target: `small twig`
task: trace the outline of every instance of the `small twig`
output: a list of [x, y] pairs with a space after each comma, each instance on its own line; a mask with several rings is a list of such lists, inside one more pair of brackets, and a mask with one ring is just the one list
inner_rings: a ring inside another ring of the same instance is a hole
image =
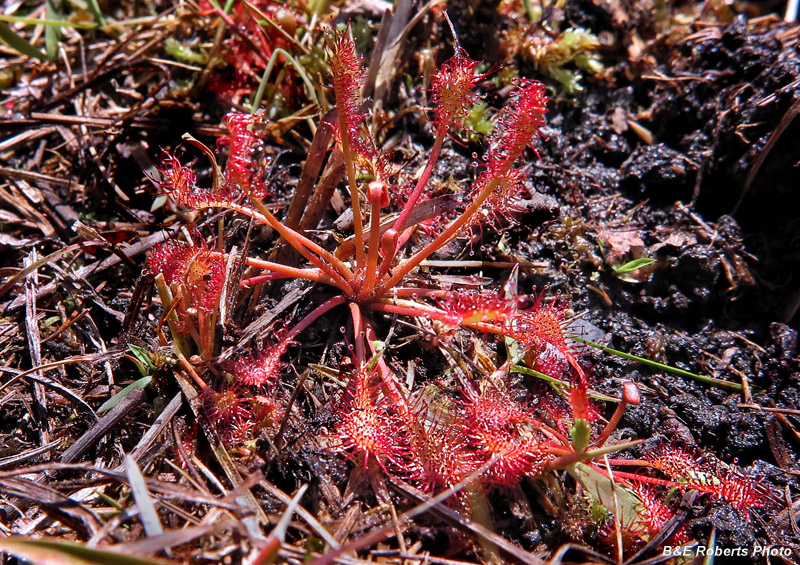
[[37, 448], [31, 449], [18, 454], [6, 457], [0, 459], [0, 469], [7, 467], [17, 466], [21, 463], [50, 451], [61, 443], [60, 439], [49, 442], [49, 444], [41, 446]]
[[146, 395], [143, 389], [135, 389], [123, 399], [88, 430], [66, 450], [62, 453], [58, 460], [63, 463], [70, 463], [77, 460], [93, 445], [100, 439], [106, 435], [115, 425], [139, 405]]

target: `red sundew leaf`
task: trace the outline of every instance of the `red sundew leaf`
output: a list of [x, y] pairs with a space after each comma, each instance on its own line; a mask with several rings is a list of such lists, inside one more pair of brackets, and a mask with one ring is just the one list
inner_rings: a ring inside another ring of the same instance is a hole
[[501, 113], [490, 140], [491, 148], [485, 160], [489, 162], [495, 161], [504, 163], [509, 168], [528, 146], [532, 146], [533, 140], [540, 136], [540, 128], [545, 125], [544, 116], [547, 112], [546, 106], [548, 99], [545, 92], [547, 88], [539, 81], [521, 80], [512, 94], [509, 102]]
[[339, 422], [336, 427], [336, 436], [339, 441], [336, 451], [349, 452], [356, 456], [362, 456], [365, 467], [372, 458], [386, 471], [386, 462], [395, 468], [403, 468], [408, 446], [401, 420], [393, 412], [390, 405], [383, 399], [378, 399], [379, 389], [369, 386], [370, 372], [360, 371], [352, 376], [350, 385], [346, 391], [344, 400], [337, 411]]
[[238, 359], [229, 365], [228, 369], [238, 381], [245, 385], [258, 387], [275, 384], [280, 377], [282, 370], [288, 365], [281, 360], [288, 347], [296, 342], [279, 336], [277, 343], [270, 347], [264, 349], [256, 355]]
[[[633, 484], [625, 484], [624, 488], [634, 494], [638, 500], [631, 505], [636, 514], [635, 519], [627, 524], [622, 524], [622, 532], [623, 546], [627, 552], [635, 551], [655, 536], [661, 533], [676, 514], [663, 499], [658, 490], [650, 485], [645, 485], [634, 481]], [[662, 543], [674, 546], [689, 542], [691, 537], [682, 524]], [[611, 546], [616, 546], [617, 540], [615, 525], [612, 521], [601, 529], [601, 538]], [[621, 488], [618, 484], [617, 489]]]
[[256, 431], [265, 430], [274, 430], [282, 421], [284, 414], [284, 408], [275, 396], [261, 395], [256, 395], [248, 399], [250, 408], [252, 415], [253, 426]]
[[735, 508], [744, 512], [749, 518], [748, 509], [754, 507], [765, 507], [773, 504], [773, 499], [768, 491], [757, 479], [746, 476], [736, 468], [725, 464], [709, 454], [698, 456], [680, 447], [661, 445], [646, 453], [646, 457], [652, 466], [662, 472], [681, 487], [709, 494], [712, 498], [729, 503]]
[[225, 117], [224, 122], [229, 131], [229, 135], [220, 139], [217, 145], [227, 145], [230, 151], [225, 172], [225, 181], [220, 197], [224, 200], [232, 200], [242, 195], [249, 194], [261, 200], [269, 194], [268, 187], [262, 178], [264, 170], [269, 163], [259, 163], [259, 146], [261, 142], [255, 131], [257, 127], [264, 124], [266, 119], [262, 112], [257, 114], [231, 113]]
[[198, 246], [169, 241], [155, 246], [148, 260], [149, 270], [155, 274], [163, 274], [166, 282], [171, 286], [180, 286], [187, 306], [194, 307], [210, 313], [218, 307], [225, 277], [225, 265], [223, 256]]
[[518, 484], [524, 477], [537, 475], [543, 471], [548, 462], [554, 459], [541, 444], [540, 437], [522, 437], [510, 442], [503, 449], [492, 454], [498, 457], [497, 462], [489, 469], [487, 478], [489, 483], [504, 486], [513, 486]]
[[[331, 64], [336, 105], [340, 118], [339, 124], [344, 123], [349, 143], [349, 148], [355, 158], [356, 164], [380, 180], [386, 177], [389, 164], [387, 157], [378, 150], [373, 135], [364, 122], [364, 114], [361, 110], [361, 92], [365, 79], [365, 71], [356, 50], [355, 44], [348, 30], [334, 33], [332, 40], [332, 51]], [[337, 129], [337, 134], [341, 140], [342, 132]]]
[[252, 413], [249, 408], [247, 401], [240, 387], [235, 384], [224, 385], [219, 391], [208, 387], [202, 391], [203, 404], [209, 416], [209, 420], [218, 424], [226, 425], [238, 421], [252, 419]]
[[226, 442], [233, 443], [244, 440], [249, 434], [252, 424], [252, 414], [243, 390], [239, 384], [235, 382], [221, 386], [220, 390], [215, 390], [210, 387], [205, 388], [202, 393], [203, 405], [208, 416], [209, 421], [213, 423], [220, 435]]
[[579, 377], [583, 376], [583, 371], [578, 364], [573, 349], [574, 343], [566, 337], [569, 335], [568, 326], [570, 321], [566, 315], [567, 305], [564, 301], [557, 299], [549, 304], [543, 305], [543, 292], [536, 297], [533, 307], [510, 320], [506, 327], [507, 335], [517, 340], [525, 347], [531, 349], [540, 354], [545, 352], [549, 344], [562, 355], [576, 371]]
[[163, 150], [161, 163], [158, 168], [162, 178], [160, 184], [163, 189], [180, 203], [191, 208], [196, 208], [206, 203], [217, 200], [217, 198], [212, 191], [198, 187], [196, 183], [196, 176], [190, 168], [182, 165], [179, 159]]
[[494, 225], [501, 224], [516, 223], [513, 214], [522, 210], [520, 203], [524, 198], [527, 189], [524, 179], [524, 175], [521, 170], [506, 167], [504, 163], [499, 161], [489, 161], [473, 185], [472, 194], [477, 196], [489, 183], [495, 183], [491, 194], [484, 203], [480, 214], [476, 216], [476, 221], [488, 223]]
[[457, 424], [467, 439], [470, 447], [476, 451], [483, 463], [495, 456], [498, 460], [489, 470], [486, 477], [489, 483], [510, 486], [518, 483], [523, 477], [538, 474], [552, 458], [540, 444], [544, 439], [535, 426], [535, 421], [528, 407], [515, 401], [508, 394], [493, 387], [488, 387], [479, 394], [467, 394], [458, 412], [459, 418]]
[[582, 419], [590, 422], [595, 421], [598, 417], [598, 413], [588, 396], [588, 380], [585, 375], [581, 375], [576, 383], [570, 388], [569, 395], [569, 401], [572, 411], [573, 420], [577, 420]]
[[448, 295], [445, 299], [438, 302], [438, 306], [448, 315], [445, 322], [453, 326], [466, 325], [482, 322], [494, 322], [501, 324], [510, 319], [519, 312], [517, 301], [504, 298], [496, 292], [488, 291], [460, 290]]
[[476, 75], [475, 72], [478, 62], [470, 59], [465, 50], [456, 44], [455, 55], [443, 64], [434, 75], [431, 88], [435, 117], [434, 122], [438, 130], [444, 132], [452, 125], [460, 125], [469, 113], [478, 96], [472, 92], [473, 85], [485, 75]]
[[537, 353], [533, 362], [533, 369], [548, 376], [552, 377], [560, 381], [564, 379], [567, 375], [569, 366], [565, 359], [553, 348], [547, 348], [544, 352]]
[[459, 428], [438, 418], [435, 422], [430, 422], [415, 430], [410, 443], [411, 461], [409, 467], [411, 471], [411, 478], [424, 492], [431, 492], [439, 488], [449, 488], [458, 483], [480, 467], [481, 463], [469, 447], [463, 434]]
[[349, 130], [356, 130], [363, 116], [360, 112], [360, 94], [365, 78], [365, 72], [361, 62], [361, 58], [357, 55], [355, 44], [348, 30], [334, 33], [332, 41], [332, 56], [330, 62], [333, 74], [333, 83], [336, 100], [336, 105]]
[[[635, 523], [640, 531], [635, 532], [636, 536], [645, 542], [649, 537], [659, 533], [674, 515], [674, 511], [666, 504], [662, 501], [656, 488], [652, 486], [634, 482], [629, 488], [641, 499], [641, 504], [638, 512], [639, 516], [639, 520]], [[688, 541], [688, 536], [685, 531], [681, 531], [682, 535], [681, 543]], [[674, 541], [677, 541], [678, 532], [676, 532]]]

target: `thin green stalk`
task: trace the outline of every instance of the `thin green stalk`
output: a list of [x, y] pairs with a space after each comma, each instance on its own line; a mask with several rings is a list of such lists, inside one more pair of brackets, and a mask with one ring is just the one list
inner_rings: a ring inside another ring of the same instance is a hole
[[21, 23], [27, 25], [41, 25], [51, 27], [68, 27], [76, 29], [94, 29], [98, 27], [98, 23], [85, 23], [71, 22], [67, 20], [51, 19], [41, 19], [13, 16], [0, 14], [0, 21], [11, 23]]
[[575, 335], [570, 335], [569, 337], [579, 342], [607, 353], [626, 359], [638, 362], [651, 367], [696, 380], [696, 381], [713, 386], [738, 392], [742, 392], [743, 388], [741, 384], [694, 373], [675, 367], [664, 364], [605, 346]]
[[[173, 310], [169, 315], [167, 321], [172, 335], [175, 348], [177, 352], [186, 357], [190, 356], [191, 352], [185, 340], [179, 330], [178, 325], [179, 321], [177, 313]], [[156, 287], [162, 302], [162, 306], [165, 312], [169, 311], [173, 303], [173, 295], [161, 272], [155, 278]]]
[[[571, 387], [569, 384], [540, 372], [530, 368], [519, 365], [511, 365], [509, 371], [520, 373], [535, 377], [551, 384], [560, 392]], [[586, 394], [591, 398], [607, 402], [619, 402], [618, 398], [612, 397], [589, 389]]]
[[580, 452], [572, 452], [566, 455], [560, 457], [554, 460], [547, 465], [547, 469], [562, 469], [570, 465], [583, 461], [591, 460], [606, 454], [618, 452], [638, 446], [646, 441], [642, 439], [631, 441]]
[[290, 53], [281, 48], [275, 48], [272, 55], [269, 60], [263, 74], [258, 88], [254, 95], [250, 105], [250, 114], [254, 113], [259, 107], [263, 98], [268, 82], [269, 78], [276, 63], [278, 55], [283, 55], [286, 59], [295, 69], [307, 88], [309, 96], [318, 107], [319, 101], [314, 88], [313, 84], [302, 66]]

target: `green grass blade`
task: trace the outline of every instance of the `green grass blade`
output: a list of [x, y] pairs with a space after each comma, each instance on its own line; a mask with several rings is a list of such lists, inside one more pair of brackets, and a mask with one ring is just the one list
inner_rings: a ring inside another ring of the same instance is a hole
[[[45, 43], [47, 56], [51, 59], [55, 59], [58, 53], [61, 33], [60, 26], [45, 26]], [[52, 21], [58, 21], [62, 19], [62, 14], [60, 8], [55, 4], [56, 0], [46, 0], [46, 19]]]
[[635, 361], [648, 366], [695, 380], [702, 383], [737, 392], [741, 392], [743, 388], [741, 384], [736, 383], [698, 374], [631, 354], [608, 347], [599, 344], [575, 335], [570, 335], [569, 338], [594, 348], [601, 350], [606, 353], [630, 360]]
[[66, 27], [78, 29], [94, 29], [98, 27], [98, 25], [93, 23], [71, 22], [67, 20], [51, 19], [41, 19], [4, 15], [0, 14], [0, 22], [13, 23], [21, 23], [27, 25], [42, 25], [48, 27]]
[[642, 258], [635, 259], [627, 263], [619, 265], [612, 265], [612, 269], [618, 274], [624, 274], [633, 272], [646, 266], [652, 265], [657, 260], [643, 256]]
[[136, 389], [143, 389], [151, 383], [152, 379], [151, 375], [139, 379], [126, 387], [106, 401], [97, 411], [98, 414], [111, 410], [133, 391]]
[[[530, 368], [520, 365], [512, 365], [509, 370], [515, 372], [535, 377], [549, 383], [560, 392], [563, 392], [569, 390], [570, 386], [569, 384], [540, 372]], [[588, 396], [594, 399], [609, 402], [619, 402], [618, 398], [613, 397], [591, 390], [587, 391]]]
[[92, 15], [99, 26], [105, 26], [107, 22], [104, 17], [101, 9], [99, 5], [98, 0], [87, 0], [87, 9]]
[[294, 68], [305, 85], [310, 97], [316, 105], [320, 104], [313, 84], [301, 64], [288, 52], [281, 48], [276, 48], [273, 53], [262, 76], [262, 79], [250, 105], [250, 112], [254, 113], [258, 110], [267, 86], [269, 77], [277, 61], [278, 55], [283, 55]]
[[5, 21], [0, 21], [0, 39], [7, 44], [13, 49], [24, 55], [44, 61], [52, 59], [46, 53], [42, 52], [15, 32]]

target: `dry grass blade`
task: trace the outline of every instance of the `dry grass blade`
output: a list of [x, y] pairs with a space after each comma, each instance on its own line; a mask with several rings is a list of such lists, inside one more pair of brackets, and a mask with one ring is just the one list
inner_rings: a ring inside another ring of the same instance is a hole
[[[193, 412], [198, 419], [218, 461], [235, 490], [238, 489], [244, 482], [241, 476], [215, 430], [206, 424], [202, 414], [202, 402], [190, 380], [182, 371], [176, 371], [175, 375], [180, 385], [184, 395], [187, 399]], [[248, 487], [237, 496], [237, 502], [252, 511], [256, 521], [249, 517], [241, 520], [252, 537], [260, 537], [259, 523], [265, 525], [269, 523], [269, 519]]]
[[564, 563], [563, 558], [568, 552], [573, 551], [583, 554], [597, 561], [594, 562], [604, 564], [613, 565], [617, 562], [606, 556], [596, 552], [587, 547], [577, 544], [571, 543], [562, 545], [554, 554], [552, 558], [547, 563], [547, 565], [560, 565]]
[[11, 536], [0, 540], [0, 550], [35, 563], [53, 565], [108, 565], [112, 563], [116, 565], [166, 565], [171, 562], [149, 558], [141, 558], [122, 553], [100, 549], [90, 549], [82, 545], [68, 542], [45, 540], [35, 540], [24, 537]]
[[[0, 287], [0, 296], [2, 296], [18, 282], [32, 273], [42, 266], [58, 259], [64, 255], [73, 251], [79, 250], [82, 244], [75, 244], [63, 248], [46, 256], [26, 262], [24, 268], [8, 279]], [[26, 300], [23, 296], [22, 300]]]
[[9, 387], [12, 383], [24, 378], [34, 381], [53, 390], [68, 400], [74, 403], [77, 409], [86, 412], [97, 422], [98, 416], [89, 404], [75, 392], [63, 385], [51, 379], [36, 374], [37, 371], [47, 371], [64, 365], [70, 363], [77, 363], [90, 362], [94, 359], [99, 359], [108, 356], [101, 356], [89, 355], [67, 359], [57, 362], [43, 364], [26, 371], [22, 371], [9, 367], [0, 367], [0, 373], [6, 372], [15, 376], [10, 380], [0, 386], [0, 391]]
[[[122, 251], [125, 256], [129, 258], [145, 253], [156, 244], [165, 241], [174, 234], [173, 229], [168, 229], [144, 238]], [[90, 276], [98, 274], [120, 263], [122, 259], [115, 254], [104, 259], [78, 269], [73, 274], [78, 279], [85, 279]], [[53, 281], [37, 289], [36, 294], [37, 300], [45, 297], [59, 289], [61, 285], [60, 281]], [[25, 297], [17, 297], [1, 309], [5, 313], [13, 312], [23, 307], [25, 303]], [[0, 297], [25, 273], [20, 273], [6, 282], [0, 288]], [[86, 244], [85, 243], [69, 246], [51, 255], [62, 255], [67, 250], [72, 251]]]
[[[334, 537], [322, 526], [317, 519], [304, 508], [298, 504], [295, 511], [313, 530], [318, 536], [322, 539], [333, 549], [337, 549], [340, 545]], [[276, 497], [283, 503], [288, 505], [292, 503], [292, 498], [282, 491], [266, 480], [262, 480], [259, 484], [267, 490], [271, 495]]]
[[117, 544], [106, 548], [107, 551], [123, 554], [148, 556], [172, 547], [188, 543], [199, 538], [217, 534], [226, 530], [238, 530], [238, 523], [231, 521], [221, 521], [208, 525], [187, 527], [179, 530], [170, 530], [158, 535], [137, 542]]
[[[152, 446], [161, 434], [165, 431], [166, 427], [170, 424], [180, 408], [182, 404], [182, 394], [178, 393], [172, 399], [157, 418], [135, 447], [129, 454], [134, 460], [139, 461], [142, 457]], [[122, 470], [124, 466], [122, 464], [117, 470]]]
[[416, 517], [426, 513], [431, 512], [453, 525], [475, 536], [480, 540], [496, 548], [507, 558], [520, 563], [534, 565], [545, 565], [544, 561], [536, 556], [525, 551], [486, 527], [463, 516], [441, 503], [446, 500], [485, 474], [498, 461], [495, 456], [463, 480], [435, 496], [431, 497], [396, 477], [389, 477], [388, 481], [391, 487], [407, 498], [418, 503], [415, 507], [399, 516], [397, 521], [393, 521], [384, 527], [375, 527], [368, 533], [338, 548], [318, 557], [312, 561], [312, 565], [326, 565], [335, 561], [348, 552], [355, 551], [374, 545], [393, 535], [396, 529], [396, 524]]
[[139, 511], [139, 516], [148, 537], [158, 536], [163, 534], [163, 528], [161, 523], [155, 506], [155, 502], [147, 488], [144, 476], [135, 460], [130, 455], [126, 455], [124, 459], [126, 473], [128, 477], [131, 490]]
[[10, 496], [33, 502], [43, 509], [47, 514], [60, 521], [80, 530], [92, 535], [100, 528], [101, 524], [97, 516], [77, 502], [54, 489], [25, 478], [17, 477], [5, 477], [0, 479], [0, 491]]
[[253, 558], [252, 562], [259, 565], [267, 565], [275, 562], [278, 556], [281, 546], [285, 542], [286, 532], [292, 517], [299, 505], [300, 501], [308, 488], [307, 484], [300, 487], [295, 495], [290, 501], [280, 520], [268, 537], [264, 545]]
[[[441, 504], [440, 495], [431, 498], [412, 486], [398, 479], [392, 478], [389, 483], [393, 488], [408, 498], [421, 503], [412, 512], [407, 512], [399, 518], [425, 512], [430, 511], [449, 523], [475, 536], [480, 540], [490, 546], [494, 546], [507, 559], [529, 565], [544, 565], [545, 561], [515, 545], [505, 538], [479, 523], [465, 517], [448, 507]], [[483, 468], [478, 472], [478, 476], [483, 473]], [[421, 511], [417, 512], [418, 507]]]

